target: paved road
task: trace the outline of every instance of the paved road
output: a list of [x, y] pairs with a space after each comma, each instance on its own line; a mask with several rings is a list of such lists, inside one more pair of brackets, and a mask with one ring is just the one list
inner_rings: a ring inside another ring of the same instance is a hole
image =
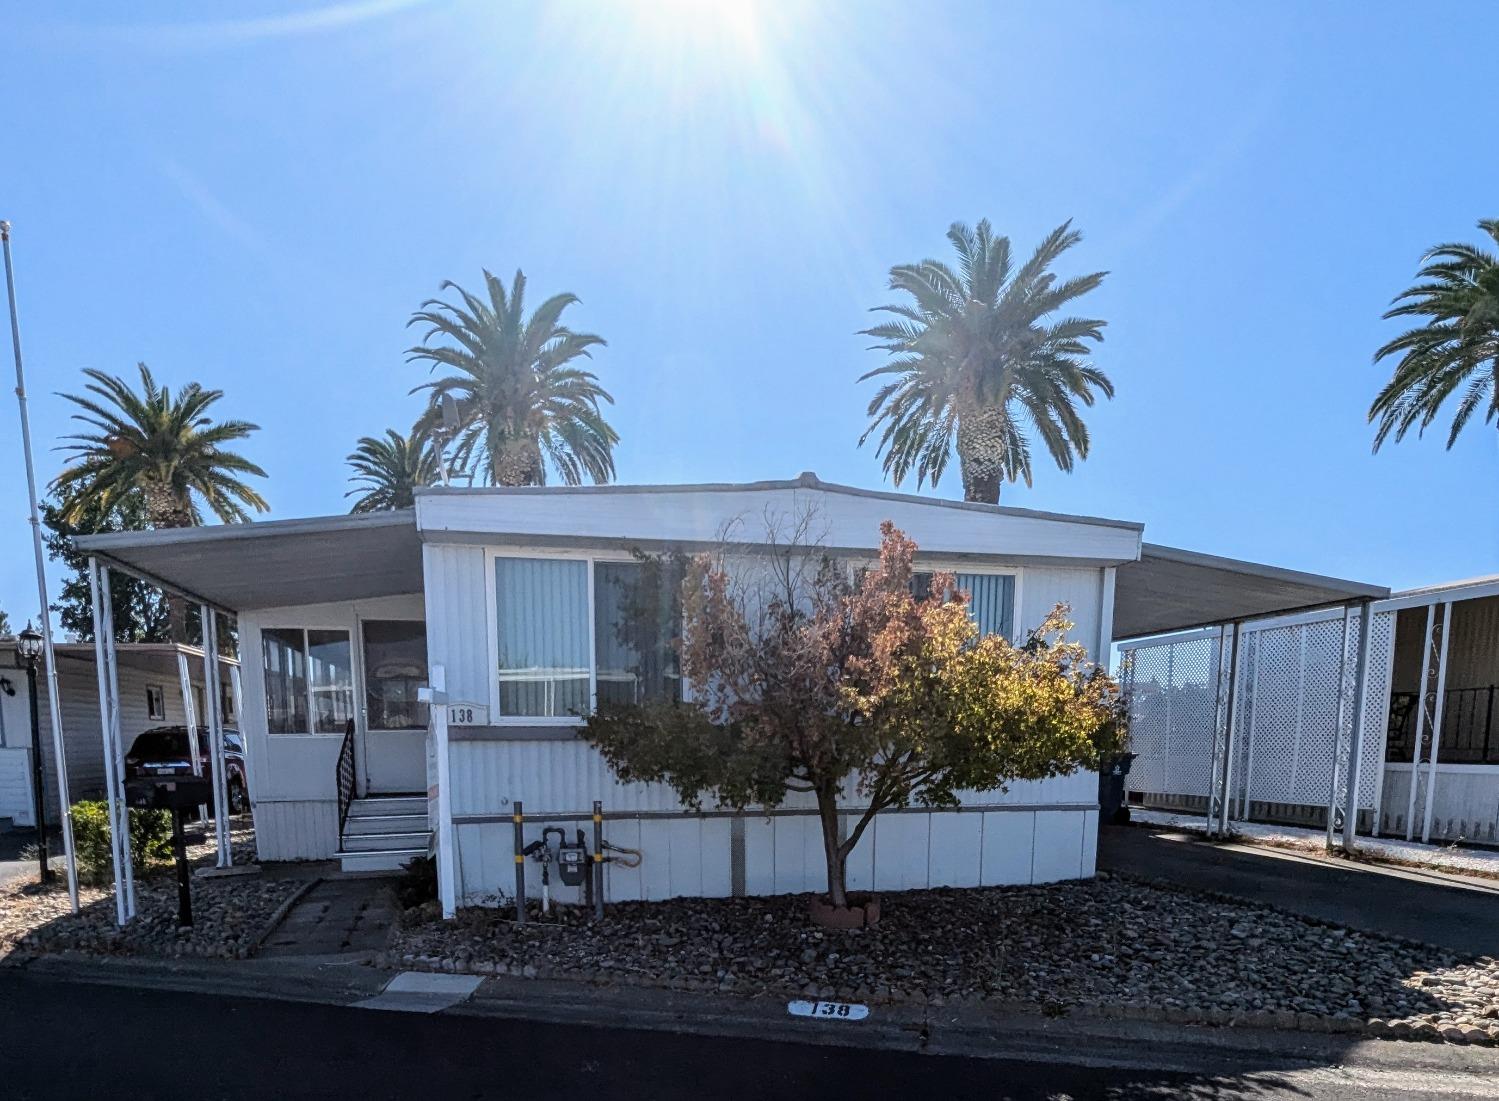
[[337, 1006], [62, 983], [13, 972], [0, 975], [0, 1019], [27, 1035], [71, 1038], [58, 1048], [72, 1053], [60, 1059], [24, 1042], [0, 1043], [0, 1094], [8, 1100], [109, 1097], [123, 1099], [312, 1097], [417, 1098], [673, 1099], [938, 1097], [948, 1099], [1227, 1098], [1367, 1099], [1496, 1097], [1480, 1075], [1381, 1071], [1372, 1077], [1342, 1066], [1291, 1067], [1267, 1057], [1229, 1072], [1189, 1073], [966, 1057], [499, 1019], [450, 1013], [432, 1016], [369, 1011]]
[[1451, 885], [1419, 872], [1391, 871], [1353, 864], [1334, 864], [1276, 853], [1263, 847], [1211, 845], [1180, 833], [1136, 827], [1106, 827], [1098, 848], [1100, 868], [1141, 874], [1201, 889], [1217, 891], [1273, 904], [1304, 915], [1373, 932], [1424, 941], [1464, 954], [1499, 956], [1499, 882], [1469, 888]]

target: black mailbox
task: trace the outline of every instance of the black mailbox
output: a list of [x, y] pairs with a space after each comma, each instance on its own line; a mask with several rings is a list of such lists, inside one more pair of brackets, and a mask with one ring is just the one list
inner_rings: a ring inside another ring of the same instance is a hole
[[189, 928], [193, 923], [191, 903], [190, 873], [186, 853], [184, 818], [191, 809], [212, 803], [212, 785], [209, 778], [198, 776], [179, 776], [129, 780], [125, 785], [125, 802], [131, 809], [164, 810], [171, 812], [173, 829], [172, 838], [178, 885], [178, 925]]
[[138, 779], [128, 781], [126, 785], [126, 803], [133, 808], [142, 809], [185, 810], [212, 803], [212, 785], [209, 777], [183, 776], [168, 778]]

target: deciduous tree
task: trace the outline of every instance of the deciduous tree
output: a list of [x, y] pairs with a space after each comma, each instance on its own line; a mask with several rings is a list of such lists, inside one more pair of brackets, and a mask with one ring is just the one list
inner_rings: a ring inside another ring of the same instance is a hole
[[682, 672], [694, 688], [690, 702], [603, 707], [583, 729], [622, 780], [667, 782], [689, 806], [710, 798], [728, 808], [776, 807], [794, 793], [811, 794], [821, 823], [830, 903], [847, 906], [847, 860], [878, 813], [902, 806], [953, 807], [965, 790], [985, 791], [1092, 767], [1117, 743], [1122, 727], [1119, 688], [1066, 634], [1065, 608], [1059, 606], [1021, 647], [997, 635], [980, 636], [952, 574], [935, 574], [927, 598], [912, 594], [914, 543], [886, 522], [877, 566], [859, 571], [799, 540], [769, 539], [768, 553], [751, 561], [735, 557], [730, 549], [691, 560], [683, 585], [685, 631], [680, 646]]

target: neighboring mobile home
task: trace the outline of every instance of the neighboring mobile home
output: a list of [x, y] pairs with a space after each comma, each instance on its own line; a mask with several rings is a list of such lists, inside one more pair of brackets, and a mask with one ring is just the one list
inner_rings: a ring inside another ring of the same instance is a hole
[[[238, 617], [246, 704], [240, 726], [247, 736], [257, 840], [262, 860], [340, 857], [348, 868], [391, 867], [436, 846], [445, 905], [494, 900], [514, 890], [514, 805], [533, 815], [568, 816], [567, 831], [586, 827], [594, 800], [605, 806], [607, 840], [643, 853], [639, 868], [607, 867], [608, 899], [798, 892], [823, 886], [818, 823], [807, 804], [794, 800], [773, 813], [691, 812], [662, 785], [622, 784], [577, 733], [578, 717], [600, 699], [692, 690], [622, 639], [620, 593], [640, 568], [635, 552], [715, 548], [727, 533], [746, 560], [766, 551], [766, 524], [809, 515], [824, 550], [857, 566], [875, 555], [881, 520], [891, 520], [919, 544], [918, 568], [956, 570], [985, 629], [1023, 639], [1058, 602], [1070, 605], [1075, 637], [1107, 662], [1117, 614], [1131, 629], [1169, 630], [1224, 614], [1248, 614], [1384, 595], [1385, 590], [1141, 544], [1140, 524], [836, 487], [806, 473], [795, 480], [734, 485], [423, 489], [411, 511], [88, 537], [79, 544], [104, 565], [133, 572]], [[907, 810], [882, 814], [850, 860], [851, 886], [880, 889], [1052, 881], [1093, 875], [1097, 818], [1097, 778], [1083, 773], [967, 796], [960, 811]], [[448, 702], [437, 722], [418, 699], [419, 688], [440, 679]]]
[[[136, 643], [116, 646], [120, 693], [122, 729], [126, 751], [135, 736], [152, 727], [185, 724], [188, 703], [202, 724], [205, 672], [202, 651], [195, 647], [165, 643]], [[60, 643], [55, 647], [70, 799], [101, 798], [105, 790], [105, 773], [94, 644], [90, 643]], [[29, 829], [35, 824], [31, 765], [32, 743], [31, 718], [25, 669], [16, 668], [14, 638], [0, 638], [0, 818]], [[60, 818], [45, 666], [37, 669], [39, 715], [47, 821], [55, 827]], [[220, 659], [219, 690], [226, 725], [233, 727], [238, 713], [233, 682], [238, 662]], [[183, 701], [184, 675], [190, 685], [191, 700]]]
[[[1241, 622], [1237, 662], [1231, 662], [1231, 628], [1226, 623], [1187, 633], [1121, 642], [1134, 704], [1134, 749], [1140, 754], [1129, 780], [1133, 801], [1146, 806], [1200, 811], [1209, 804], [1214, 750], [1233, 761], [1226, 783], [1230, 819], [1324, 825], [1335, 772], [1348, 767], [1336, 750], [1335, 732], [1348, 724], [1347, 693], [1338, 690], [1351, 671], [1358, 614], [1324, 609]], [[1360, 806], [1362, 831], [1409, 839], [1499, 844], [1499, 576], [1403, 591], [1369, 604], [1368, 697], [1363, 725]], [[1228, 700], [1233, 699], [1231, 741], [1224, 738]], [[1233, 692], [1226, 683], [1236, 664]]]

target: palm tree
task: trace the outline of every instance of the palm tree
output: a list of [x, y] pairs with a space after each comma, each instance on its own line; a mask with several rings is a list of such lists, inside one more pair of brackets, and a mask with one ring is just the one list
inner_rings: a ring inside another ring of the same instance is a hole
[[352, 508], [352, 514], [412, 508], [415, 487], [437, 484], [441, 477], [441, 458], [419, 423], [407, 437], [392, 429], [387, 429], [384, 437], [362, 437], [346, 460], [355, 472], [349, 480], [356, 486], [344, 496], [359, 495]]
[[524, 312], [525, 276], [517, 270], [508, 294], [503, 282], [485, 270], [487, 301], [446, 280], [441, 289], [456, 291], [461, 304], [429, 299], [408, 323], [428, 325], [422, 344], [408, 350], [408, 362], [425, 361], [453, 372], [415, 389], [431, 391], [432, 405], [425, 423], [431, 424], [441, 396], [452, 395], [460, 413], [453, 460], [466, 472], [480, 475], [496, 486], [545, 485], [548, 461], [567, 485], [579, 485], [586, 477], [599, 484], [614, 478], [612, 450], [619, 437], [602, 416], [600, 403], [614, 401], [592, 373], [575, 365], [575, 360], [591, 357], [590, 348], [606, 344], [600, 336], [572, 331], [559, 322], [563, 311], [578, 300], [572, 293], [547, 298], [527, 319]]
[[270, 506], [240, 475], [266, 476], [261, 467], [222, 445], [249, 437], [259, 426], [238, 419], [214, 422], [207, 411], [223, 394], [190, 382], [174, 397], [168, 387], [157, 385], [147, 365], [141, 362], [139, 394], [123, 379], [92, 368], [83, 372], [92, 381], [84, 388], [94, 396], [61, 394], [83, 411], [72, 417], [95, 430], [66, 437], [70, 462], [51, 484], [62, 502], [62, 519], [77, 523], [91, 508], [103, 516], [132, 494], [142, 495], [148, 521], [153, 528], [180, 528], [201, 524], [204, 506], [224, 523], [249, 520], [247, 508], [265, 512]]
[[[1392, 432], [1397, 443], [1415, 426], [1419, 437], [1434, 420], [1449, 396], [1462, 389], [1446, 444], [1449, 450], [1474, 414], [1483, 409], [1485, 423], [1499, 419], [1499, 255], [1469, 244], [1449, 243], [1436, 246], [1423, 256], [1417, 283], [1395, 298], [1383, 318], [1416, 317], [1424, 321], [1384, 345], [1375, 353], [1375, 362], [1399, 354], [1393, 376], [1376, 397], [1369, 410], [1369, 421], [1379, 420], [1373, 448], [1377, 451]], [[1499, 246], [1499, 219], [1480, 220], [1477, 225]]]
[[995, 237], [987, 219], [973, 229], [955, 222], [946, 235], [958, 254], [958, 270], [934, 258], [891, 268], [889, 286], [911, 300], [875, 308], [896, 318], [865, 330], [893, 359], [859, 379], [891, 376], [869, 403], [870, 426], [859, 440], [861, 445], [878, 430], [884, 470], [898, 486], [914, 470], [918, 484], [937, 484], [956, 448], [966, 500], [997, 504], [1003, 481], [1032, 480], [1029, 429], [1038, 435], [1059, 467], [1066, 472], [1089, 453], [1089, 436], [1076, 404], [1093, 405], [1096, 391], [1112, 398], [1114, 388], [1105, 374], [1088, 361], [1089, 341], [1102, 341], [1103, 320], [1070, 317], [1048, 320], [1060, 309], [1097, 287], [1107, 273], [1099, 272], [1059, 282], [1049, 266], [1082, 238], [1067, 222], [1050, 233], [1023, 266], [1013, 268], [1009, 238]]

